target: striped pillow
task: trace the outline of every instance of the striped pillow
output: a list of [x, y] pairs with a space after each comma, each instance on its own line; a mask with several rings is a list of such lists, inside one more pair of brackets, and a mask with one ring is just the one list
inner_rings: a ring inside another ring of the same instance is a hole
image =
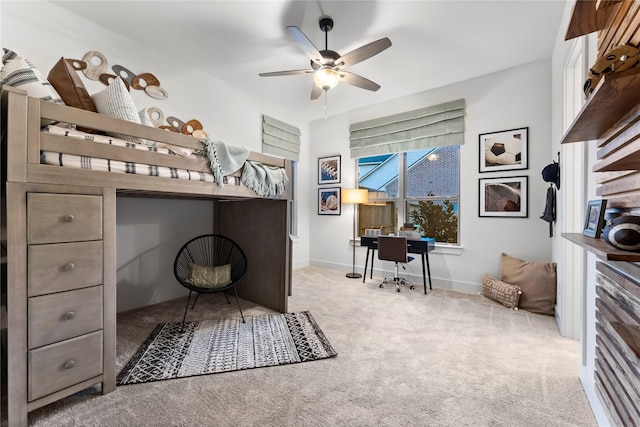
[[58, 93], [38, 69], [25, 58], [8, 49], [3, 48], [2, 68], [0, 71], [0, 85], [6, 85], [25, 90], [29, 96], [56, 103], [64, 104]]
[[[98, 113], [107, 115], [118, 119], [141, 124], [140, 117], [134, 102], [124, 83], [120, 77], [117, 77], [103, 90], [92, 95], [93, 100], [96, 106]], [[140, 144], [144, 143], [143, 139], [136, 137], [125, 135], [112, 133], [111, 135], [124, 140], [135, 143]]]
[[499, 280], [486, 274], [483, 275], [482, 290], [482, 295], [499, 303], [508, 308], [517, 310], [522, 292], [519, 287]]

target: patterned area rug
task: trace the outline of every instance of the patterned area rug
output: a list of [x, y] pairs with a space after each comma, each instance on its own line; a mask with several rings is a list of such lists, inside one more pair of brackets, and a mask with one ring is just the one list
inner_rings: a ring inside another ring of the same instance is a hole
[[337, 354], [309, 312], [304, 311], [299, 313], [274, 314], [255, 316], [245, 316], [246, 323], [242, 323], [241, 318], [218, 320], [187, 322], [182, 329], [181, 323], [160, 323], [122, 370], [117, 377], [117, 385], [123, 385], [254, 368], [296, 363], [333, 357]]

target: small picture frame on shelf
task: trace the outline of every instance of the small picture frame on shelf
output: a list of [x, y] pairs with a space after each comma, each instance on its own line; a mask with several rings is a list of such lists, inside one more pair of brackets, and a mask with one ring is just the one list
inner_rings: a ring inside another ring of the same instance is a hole
[[336, 184], [340, 183], [341, 179], [341, 155], [334, 155], [336, 156], [322, 157], [318, 159], [318, 184]]
[[479, 173], [528, 169], [528, 127], [514, 129], [482, 134], [479, 135]]
[[607, 202], [606, 198], [601, 200], [590, 200], [588, 203], [583, 231], [584, 235], [595, 238], [599, 238], [604, 224], [604, 216]]
[[318, 215], [341, 215], [341, 187], [327, 187], [325, 188], [318, 188]]

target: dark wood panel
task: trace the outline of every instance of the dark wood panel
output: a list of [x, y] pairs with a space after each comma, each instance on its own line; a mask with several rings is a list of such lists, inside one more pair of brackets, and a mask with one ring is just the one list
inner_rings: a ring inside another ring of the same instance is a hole
[[[597, 350], [603, 352], [610, 366], [614, 368], [613, 371], [618, 380], [624, 387], [624, 392], [630, 397], [640, 395], [640, 381], [637, 356], [627, 351], [626, 344], [606, 320], [600, 325], [598, 325], [596, 339]], [[633, 406], [640, 415], [640, 407], [636, 402]]]
[[597, 146], [601, 147], [608, 144], [619, 135], [624, 132], [640, 120], [640, 104], [635, 104], [614, 124], [601, 135], [597, 142]]
[[640, 405], [637, 398], [640, 394], [640, 360], [638, 356], [640, 344], [638, 329], [640, 322], [640, 264], [625, 262], [599, 262], [596, 265], [596, 370], [595, 375], [596, 389], [611, 419], [620, 425], [640, 425]]
[[625, 177], [625, 176], [634, 174], [639, 172], [637, 171], [612, 171], [610, 172], [601, 172], [596, 174], [595, 178], [597, 184], [601, 184]]
[[288, 293], [290, 286], [290, 242], [287, 225], [287, 202], [283, 200], [268, 200], [252, 199], [237, 201], [220, 201], [216, 203], [214, 225], [214, 230], [231, 238], [241, 247], [248, 259], [247, 273], [237, 287], [239, 295], [243, 298], [279, 312], [287, 312]]
[[598, 396], [600, 401], [606, 409], [606, 414], [608, 419], [612, 426], [624, 426], [623, 422], [617, 414], [614, 407], [612, 405], [612, 400], [608, 390], [605, 389], [602, 384], [602, 381], [599, 374], [598, 368], [596, 365], [595, 378], [595, 391]]
[[640, 301], [640, 267], [638, 263], [618, 262], [596, 262], [596, 270], [600, 272], [609, 279], [619, 286], [626, 290]]
[[620, 39], [622, 42], [626, 43], [630, 41], [638, 30], [640, 23], [640, 6], [637, 1], [634, 1], [631, 9], [627, 16], [629, 24]]
[[634, 138], [627, 143], [605, 157], [600, 159], [593, 167], [594, 172], [607, 171], [637, 170], [640, 163], [640, 139]]
[[596, 383], [605, 391], [604, 396], [607, 398], [603, 401], [608, 410], [609, 414], [614, 414], [622, 423], [617, 425], [625, 426], [638, 425], [633, 423], [633, 419], [628, 412], [628, 408], [625, 404], [622, 396], [615, 384], [611, 380], [611, 369], [603, 358], [601, 357], [596, 359]]
[[607, 196], [622, 193], [636, 191], [640, 186], [640, 172], [635, 172], [637, 173], [624, 175], [623, 177], [599, 185], [596, 190], [598, 195], [603, 198], [607, 198]]
[[598, 56], [602, 55], [611, 48], [625, 42], [623, 36], [629, 24], [635, 14], [635, 10], [637, 6], [632, 11], [633, 2], [626, 1], [621, 3], [619, 7], [615, 9], [615, 12], [611, 13], [605, 26], [599, 35], [598, 40]]
[[640, 308], [634, 300], [629, 297], [631, 295], [619, 288], [614, 288], [610, 282], [598, 280], [598, 286], [596, 290], [596, 294], [600, 299], [596, 301], [596, 306], [601, 307], [597, 304], [602, 304], [606, 306], [615, 314], [615, 318], [606, 318], [610, 322], [617, 321], [630, 324], [640, 324]]
[[640, 133], [640, 109], [634, 109], [634, 115], [623, 118], [623, 119], [610, 129], [610, 133], [604, 134], [598, 141], [598, 146], [601, 147], [597, 152], [597, 158], [600, 159], [604, 158], [616, 150], [638, 138]]
[[[607, 208], [613, 208], [628, 209], [640, 206], [640, 189], [632, 193], [625, 193], [614, 195], [607, 195]], [[636, 253], [636, 257], [631, 257], [630, 261], [635, 261], [640, 258], [640, 254]]]
[[571, 19], [564, 39], [567, 40], [604, 29], [610, 17], [615, 11], [614, 5], [620, 1], [613, 1], [599, 2], [595, 0], [581, 0], [575, 2], [571, 16]]

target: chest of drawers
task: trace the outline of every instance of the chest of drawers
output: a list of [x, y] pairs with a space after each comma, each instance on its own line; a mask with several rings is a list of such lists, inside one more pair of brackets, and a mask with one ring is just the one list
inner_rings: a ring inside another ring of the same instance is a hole
[[28, 345], [28, 402], [33, 401], [87, 380], [96, 379], [102, 374], [103, 280], [102, 197], [93, 195], [34, 193], [28, 193], [27, 198], [27, 241], [28, 301], [27, 305]]
[[8, 396], [7, 401], [9, 425], [28, 425], [28, 412], [95, 385], [105, 394], [115, 390], [115, 189], [62, 185], [6, 183], [7, 204], [6, 213], [11, 225], [7, 230], [8, 253], [7, 322], [7, 360], [11, 369], [7, 371]]

